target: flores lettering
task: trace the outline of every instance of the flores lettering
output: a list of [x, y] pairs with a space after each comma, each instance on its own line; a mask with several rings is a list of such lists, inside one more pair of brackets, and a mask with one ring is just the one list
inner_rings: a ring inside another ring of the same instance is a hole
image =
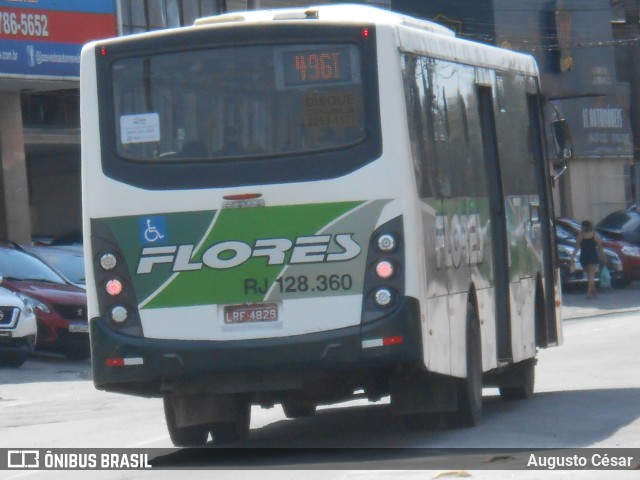
[[459, 268], [462, 264], [471, 266], [481, 264], [483, 260], [483, 253], [484, 241], [479, 214], [460, 215], [454, 214], [450, 217], [440, 215], [436, 216], [436, 247], [437, 269], [448, 268]]
[[351, 260], [360, 254], [361, 248], [353, 239], [351, 234], [334, 234], [296, 237], [295, 241], [286, 238], [264, 239], [258, 239], [253, 246], [241, 241], [231, 240], [218, 243], [207, 247], [202, 254], [200, 261], [194, 261], [193, 257], [195, 245], [179, 245], [143, 248], [136, 272], [138, 274], [150, 274], [156, 264], [172, 264], [172, 272], [198, 271], [205, 267], [213, 269], [229, 269], [241, 265], [252, 258], [263, 257], [267, 260], [267, 265], [284, 265], [289, 254], [288, 265], [299, 264], [341, 262]]

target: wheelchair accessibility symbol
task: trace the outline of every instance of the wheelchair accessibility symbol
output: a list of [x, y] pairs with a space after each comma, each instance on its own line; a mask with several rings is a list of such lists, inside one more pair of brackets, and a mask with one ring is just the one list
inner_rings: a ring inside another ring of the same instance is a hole
[[167, 234], [165, 217], [148, 217], [141, 219], [140, 226], [141, 242], [144, 244], [155, 244], [164, 243]]

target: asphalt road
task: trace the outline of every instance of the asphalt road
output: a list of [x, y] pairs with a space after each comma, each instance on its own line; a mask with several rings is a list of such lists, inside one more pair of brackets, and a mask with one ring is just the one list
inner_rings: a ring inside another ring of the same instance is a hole
[[636, 281], [624, 288], [616, 288], [604, 290], [599, 289], [597, 299], [586, 299], [584, 287], [575, 287], [563, 290], [563, 306], [562, 310], [563, 318], [568, 320], [601, 315], [610, 315], [616, 313], [640, 311], [640, 281]]
[[[249, 450], [217, 450], [204, 455], [185, 451], [155, 450], [153, 462], [181, 470], [77, 472], [61, 471], [0, 471], [0, 479], [80, 478], [115, 479], [161, 478], [282, 479], [290, 478], [363, 480], [367, 478], [395, 479], [421, 475], [420, 479], [465, 476], [481, 479], [496, 478], [638, 478], [638, 471], [567, 471], [561, 472], [485, 470], [463, 462], [448, 462], [452, 449], [633, 448], [640, 452], [640, 348], [640, 322], [638, 286], [634, 284], [628, 289], [601, 294], [598, 300], [588, 302], [580, 292], [565, 294], [564, 346], [539, 352], [535, 397], [527, 401], [505, 403], [493, 389], [485, 389], [483, 423], [474, 429], [410, 428], [393, 417], [384, 401], [377, 404], [359, 402], [323, 408], [311, 419], [287, 420], [278, 406], [267, 411], [254, 406]], [[172, 448], [163, 420], [162, 401], [99, 392], [93, 388], [89, 362], [74, 362], [52, 355], [36, 355], [19, 369], [0, 368], [0, 448]], [[498, 450], [479, 453], [476, 459], [502, 468], [515, 458]], [[442, 464], [438, 455], [447, 457]], [[201, 470], [213, 466], [219, 470]], [[409, 468], [422, 470], [396, 471]]]

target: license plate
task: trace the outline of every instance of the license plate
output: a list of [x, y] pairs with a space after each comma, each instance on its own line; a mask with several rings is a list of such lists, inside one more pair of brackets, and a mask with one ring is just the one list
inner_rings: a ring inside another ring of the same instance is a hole
[[259, 322], [272, 322], [278, 320], [278, 307], [276, 303], [264, 303], [262, 304], [249, 304], [224, 306], [225, 324], [258, 323]]
[[88, 333], [89, 329], [88, 328], [88, 324], [76, 323], [70, 323], [68, 329], [69, 333]]

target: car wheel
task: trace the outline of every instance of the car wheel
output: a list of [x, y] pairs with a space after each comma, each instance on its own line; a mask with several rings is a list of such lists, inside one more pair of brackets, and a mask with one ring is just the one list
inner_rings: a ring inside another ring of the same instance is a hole
[[9, 354], [5, 356], [0, 357], [0, 364], [9, 367], [16, 368], [20, 367], [24, 364], [26, 360], [28, 355], [24, 354], [19, 354]]

